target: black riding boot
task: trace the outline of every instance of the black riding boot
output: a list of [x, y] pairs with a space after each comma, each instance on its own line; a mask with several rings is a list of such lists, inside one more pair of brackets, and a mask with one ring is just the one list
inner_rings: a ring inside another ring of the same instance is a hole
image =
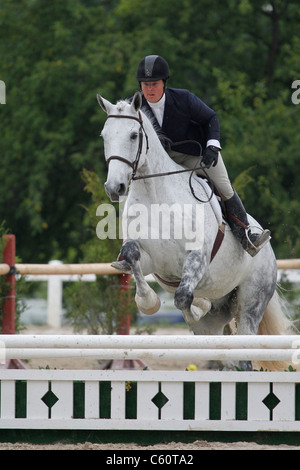
[[263, 230], [262, 233], [251, 233], [248, 220], [246, 211], [239, 197], [234, 190], [234, 196], [228, 200], [225, 201], [225, 205], [228, 217], [227, 220], [230, 227], [233, 233], [242, 245], [245, 250], [253, 257], [261, 250], [270, 239], [270, 230]]

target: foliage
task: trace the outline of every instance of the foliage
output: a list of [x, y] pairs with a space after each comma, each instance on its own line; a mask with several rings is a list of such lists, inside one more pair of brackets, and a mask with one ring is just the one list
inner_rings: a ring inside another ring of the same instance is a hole
[[[136, 305], [134, 301], [134, 291], [130, 283], [124, 288], [120, 289], [120, 275], [101, 275], [97, 277], [95, 282], [89, 282], [81, 281], [68, 285], [64, 290], [64, 298], [66, 310], [65, 317], [68, 323], [78, 332], [85, 330], [90, 334], [112, 334], [118, 332], [124, 322], [126, 315], [130, 316], [131, 322], [135, 319], [136, 311]], [[86, 263], [93, 262], [99, 258], [102, 262], [109, 262], [113, 259], [116, 259], [120, 249], [121, 243], [119, 237], [115, 240], [110, 239], [100, 240], [92, 236], [89, 241], [82, 247], [83, 257], [82, 262]], [[85, 190], [91, 194], [92, 198], [92, 202], [86, 209], [85, 223], [90, 231], [94, 231], [96, 224], [96, 210], [99, 204], [103, 204], [109, 202], [103, 188], [96, 174], [85, 170], [82, 175], [85, 185]]]
[[103, 184], [101, 184], [99, 176], [94, 172], [84, 169], [81, 174], [82, 179], [85, 184], [84, 191], [91, 195], [91, 199], [88, 205], [83, 206], [85, 212], [84, 215], [83, 222], [89, 235], [90, 235], [86, 243], [82, 244], [81, 247], [85, 262], [90, 263], [100, 261], [98, 262], [108, 263], [117, 258], [121, 247], [120, 233], [119, 228], [119, 209], [117, 204], [116, 211], [116, 239], [108, 238], [104, 240], [99, 240], [96, 236], [97, 223], [99, 222], [99, 218], [97, 216], [97, 209], [100, 204], [110, 204], [110, 201], [105, 192]]
[[[232, 182], [240, 189], [247, 210], [272, 231], [272, 241], [277, 257], [300, 257], [300, 247], [298, 223], [300, 213], [299, 186], [299, 113], [300, 107], [291, 102], [291, 83], [300, 78], [299, 47], [300, 12], [297, 0], [255, 0], [228, 0], [221, 2], [214, 0], [111, 0], [2, 0], [0, 7], [0, 79], [6, 83], [6, 105], [0, 105], [1, 163], [0, 214], [17, 236], [19, 254], [27, 262], [47, 262], [52, 258], [70, 262], [78, 261], [87, 245], [96, 234], [84, 221], [88, 216], [84, 206], [91, 204], [91, 194], [85, 190], [81, 174], [83, 169], [94, 172], [102, 187], [106, 172], [99, 132], [106, 118], [96, 102], [97, 91], [112, 101], [131, 96], [138, 86], [135, 76], [138, 62], [145, 54], [162, 54], [169, 62], [171, 73], [169, 86], [190, 89], [216, 110], [220, 118], [223, 154]], [[96, 260], [103, 255], [94, 245]]]
[[118, 332], [124, 321], [124, 314], [129, 314], [132, 319], [136, 311], [136, 306], [132, 297], [131, 291], [120, 291], [120, 283], [119, 276], [98, 276], [96, 282], [81, 282], [68, 286], [65, 292], [67, 310], [65, 316], [68, 323], [71, 324], [75, 331], [80, 332], [87, 329], [88, 334], [112, 334]]

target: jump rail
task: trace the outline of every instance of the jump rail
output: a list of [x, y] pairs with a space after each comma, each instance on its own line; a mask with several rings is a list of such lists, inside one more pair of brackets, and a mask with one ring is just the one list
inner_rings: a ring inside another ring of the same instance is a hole
[[[110, 265], [110, 263], [98, 263], [76, 264], [22, 264], [16, 263], [14, 266], [15, 272], [22, 275], [33, 274], [58, 275], [69, 274], [69, 275], [76, 274], [88, 274], [111, 275], [122, 274]], [[300, 259], [283, 259], [281, 260], [277, 260], [277, 265], [278, 269], [300, 269]], [[10, 274], [11, 266], [5, 263], [0, 265], [0, 275], [5, 275]]]
[[[69, 439], [71, 430], [101, 433], [101, 441], [112, 442], [111, 434], [107, 435], [107, 431], [137, 431], [129, 438], [137, 443], [142, 437], [141, 431], [145, 431], [147, 443], [151, 444], [150, 431], [164, 431], [163, 440], [173, 431], [185, 432], [184, 441], [194, 430], [193, 439], [204, 439], [199, 432], [232, 431], [248, 431], [251, 441], [251, 432], [268, 431], [267, 440], [272, 443], [271, 431], [275, 433], [294, 432], [299, 435], [300, 429], [300, 373], [294, 370], [290, 372], [186, 370], [74, 370], [26, 369], [9, 370], [0, 368], [0, 428], [7, 434], [8, 430], [27, 430], [21, 439], [30, 440], [30, 433], [42, 429], [45, 441], [45, 431], [67, 431]], [[227, 359], [288, 360], [297, 359], [299, 342], [295, 336], [265, 336], [255, 337], [215, 336], [211, 337], [182, 335], [158, 336], [133, 336], [115, 335], [111, 336], [67, 335], [1, 335], [0, 352], [22, 358], [62, 357], [135, 358], [149, 358], [190, 360], [211, 359]], [[118, 442], [125, 442], [129, 435], [120, 433], [116, 438]], [[182, 434], [170, 435], [169, 439], [182, 441]]]
[[223, 336], [215, 335], [208, 336], [196, 335], [158, 335], [156, 336], [142, 335], [37, 335], [17, 334], [19, 335], [0, 335], [0, 339], [5, 347], [24, 348], [63, 348], [118, 349], [134, 348], [145, 349], [226, 349], [288, 349], [300, 347], [300, 340], [298, 336], [294, 335], [260, 335], [256, 336], [228, 335]]
[[[58, 275], [69, 274], [69, 275], [76, 274], [82, 275], [85, 274], [95, 274], [104, 275], [121, 274], [119, 270], [114, 269], [109, 263], [101, 263], [79, 264], [20, 264], [16, 263], [14, 266], [15, 272], [22, 275], [33, 274]], [[0, 275], [7, 275], [10, 271], [11, 267], [7, 264], [0, 264]]]
[[2, 356], [6, 359], [21, 359], [71, 357], [84, 357], [114, 360], [169, 360], [173, 359], [190, 361], [201, 360], [234, 360], [271, 361], [284, 361], [292, 363], [300, 363], [299, 357], [300, 339], [296, 336], [291, 335], [273, 336], [211, 336], [163, 335], [155, 336], [115, 335], [0, 335], [0, 348], [2, 345]]

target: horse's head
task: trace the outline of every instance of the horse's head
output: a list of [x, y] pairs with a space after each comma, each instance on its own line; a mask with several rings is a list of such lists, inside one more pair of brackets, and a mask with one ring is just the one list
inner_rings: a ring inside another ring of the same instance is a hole
[[121, 101], [114, 105], [102, 97], [98, 93], [97, 97], [100, 107], [107, 113], [108, 117], [101, 134], [104, 140], [104, 146], [105, 156], [108, 166], [108, 171], [107, 180], [105, 184], [105, 189], [112, 202], [119, 202], [119, 198], [127, 194], [130, 179], [134, 176], [140, 161], [142, 152], [147, 147], [143, 145], [144, 132], [142, 119], [139, 111], [142, 103], [140, 92], [136, 92], [131, 103], [127, 101]]

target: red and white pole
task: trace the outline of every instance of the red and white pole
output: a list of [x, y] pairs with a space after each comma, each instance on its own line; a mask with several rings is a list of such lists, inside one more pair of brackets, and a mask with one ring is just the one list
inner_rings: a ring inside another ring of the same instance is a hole
[[129, 293], [131, 276], [130, 274], [121, 274], [120, 277], [120, 292], [128, 292], [128, 295], [124, 297], [121, 297], [121, 301], [124, 308], [124, 312], [120, 317], [119, 319], [118, 334], [125, 335], [129, 335], [130, 333], [130, 313], [125, 312], [128, 308], [129, 299], [130, 299]]

